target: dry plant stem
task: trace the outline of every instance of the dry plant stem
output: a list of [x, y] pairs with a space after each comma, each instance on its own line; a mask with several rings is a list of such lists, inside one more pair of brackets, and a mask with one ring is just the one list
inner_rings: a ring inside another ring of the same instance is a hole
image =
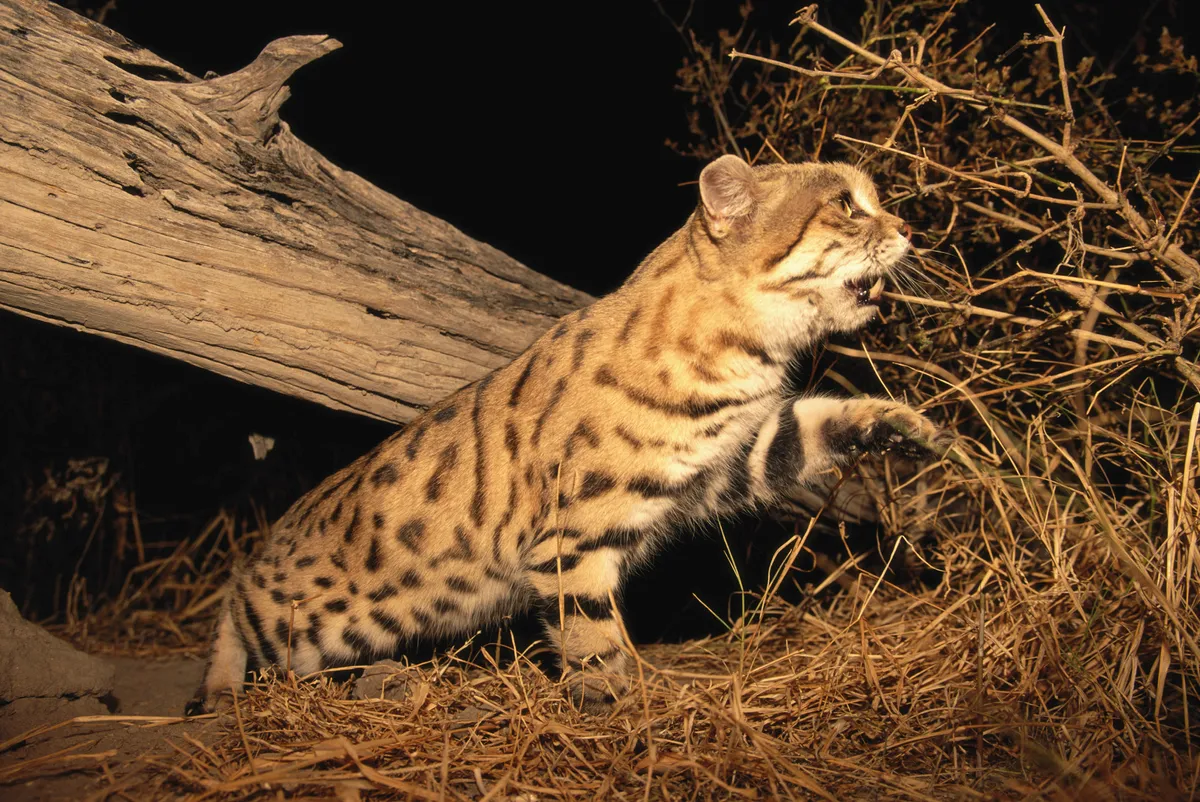
[[[1093, 301], [1075, 332], [1080, 335], [1091, 334], [1101, 315], [1100, 306], [1105, 303], [1109, 290], [1107, 286], [1098, 286], [1093, 295]], [[1074, 395], [1072, 400], [1078, 420], [1086, 422], [1088, 418], [1088, 400], [1082, 387]], [[1075, 345], [1074, 360], [1077, 366], [1087, 365], [1088, 360], [1088, 339], [1082, 336], [1077, 336]], [[1091, 477], [1094, 464], [1094, 455], [1091, 448], [1084, 450], [1084, 465], [1085, 475]], [[1105, 282], [1100, 283], [1106, 285], [1118, 274], [1115, 268], [1110, 268]]]
[[[1191, 651], [1195, 666], [1200, 667], [1200, 645], [1183, 624], [1181, 614], [1186, 615], [1170, 600], [1157, 583], [1147, 574], [1146, 570], [1130, 552], [1109, 513], [1107, 503], [1096, 493], [1094, 485], [1088, 481], [1086, 486], [1095, 512], [1100, 523], [1099, 532], [1103, 534], [1110, 548], [1121, 564], [1122, 568], [1151, 596], [1162, 605], [1162, 609], [1175, 625], [1175, 631], [1180, 634]], [[1065, 459], [1074, 464], [1073, 458], [1069, 455], [1064, 455]], [[1082, 470], [1075, 464], [1076, 472], [1082, 475]]]
[[[1055, 322], [1050, 320], [1030, 318], [964, 303], [956, 303], [886, 291], [884, 297], [894, 301], [940, 309], [958, 311], [968, 315], [985, 317], [1037, 329], [1053, 326]], [[1068, 336], [1083, 341], [1099, 342], [1117, 348], [1134, 351], [1143, 352], [1147, 350], [1145, 345], [1085, 330], [1072, 330], [1065, 332]]]
[[[794, 22], [811, 29], [846, 48], [856, 55], [883, 70], [896, 70], [930, 91], [965, 102], [977, 110], [988, 111], [992, 118], [1025, 137], [1054, 157], [1057, 161], [1078, 178], [1106, 205], [1116, 209], [1130, 226], [1143, 254], [1158, 257], [1191, 287], [1200, 281], [1200, 264], [1177, 245], [1154, 233], [1154, 227], [1136, 210], [1123, 192], [1118, 192], [1097, 176], [1070, 151], [987, 99], [980, 98], [975, 92], [950, 87], [928, 76], [917, 67], [905, 63], [898, 52], [884, 58], [856, 44], [819, 23], [815, 18], [816, 6], [810, 5], [800, 11]], [[851, 73], [836, 73], [807, 70], [781, 62], [774, 62], [778, 66], [808, 75], [862, 79], [869, 76]], [[729, 56], [760, 59], [750, 54], [732, 51]]]
[[1063, 100], [1067, 118], [1063, 128], [1062, 147], [1068, 152], [1072, 151], [1071, 134], [1071, 128], [1074, 117], [1069, 87], [1068, 76], [1063, 49], [1063, 35], [1065, 28], [1061, 31], [1054, 26], [1040, 4], [1035, 4], [1036, 9], [1050, 33], [1049, 38], [1053, 43], [1055, 47]]
[[634, 659], [637, 669], [638, 685], [643, 705], [643, 714], [647, 743], [647, 761], [646, 778], [643, 798], [649, 801], [653, 780], [655, 767], [658, 757], [657, 748], [653, 737], [652, 722], [643, 661], [638, 653], [635, 645], [626, 628], [613, 592], [608, 589], [608, 601], [623, 641], [620, 645], [625, 647]]
[[1120, 313], [1110, 307], [1099, 298], [1086, 292], [1081, 288], [1073, 287], [1066, 283], [1059, 283], [1057, 288], [1070, 295], [1085, 308], [1092, 309], [1110, 317], [1115, 324], [1141, 339], [1149, 345], [1154, 346], [1157, 352], [1156, 356], [1171, 356], [1176, 371], [1198, 391], [1200, 391], [1200, 368], [1193, 362], [1180, 355], [1178, 346], [1167, 343], [1138, 325], [1124, 319]]
[[[75, 717], [50, 725], [40, 725], [0, 743], [0, 754], [5, 752], [20, 744], [28, 742], [67, 727], [84, 724], [122, 724], [137, 723], [147, 725], [166, 725], [178, 723], [189, 720], [185, 717], [157, 716], [111, 715], [98, 716], [89, 715]], [[216, 718], [216, 713], [195, 717], [196, 720]]]
[[1200, 173], [1199, 171], [1193, 180], [1182, 202], [1170, 229], [1165, 236], [1164, 241], [1170, 241], [1176, 232], [1186, 213], [1190, 204], [1198, 182], [1200, 182]]
[[[848, 142], [906, 158], [925, 166], [930, 167], [958, 179], [972, 182], [990, 189], [1007, 193], [1021, 199], [1033, 200], [1054, 205], [1090, 209], [1118, 209], [1115, 205], [1108, 203], [1089, 203], [1031, 193], [1032, 177], [1023, 173], [1012, 174], [1024, 179], [1027, 185], [1023, 190], [1003, 184], [985, 180], [977, 175], [960, 171], [923, 156], [910, 153], [904, 150], [836, 133], [834, 138], [840, 141]], [[1038, 228], [1038, 234], [1045, 234], [1045, 230]]]
[[[1001, 222], [1010, 228], [1036, 234], [1043, 231], [1042, 227], [1013, 216], [1002, 213], [971, 201], [962, 201], [961, 206]], [[1102, 256], [1123, 262], [1129, 263], [1137, 260], [1137, 255], [1132, 253], [1093, 245], [1081, 242], [1076, 245], [1086, 253]]]
[[[1111, 316], [1114, 323], [1160, 351], [1164, 350], [1173, 354], [1173, 364], [1177, 372], [1196, 389], [1200, 391], [1200, 368], [1178, 353], [1178, 347], [1169, 345], [1140, 326], [1128, 321], [1092, 293], [1085, 293], [1066, 286], [1071, 282], [1087, 284], [1121, 292], [1181, 300], [1187, 296], [1177, 293], [1129, 286], [1113, 282], [1059, 275], [1052, 276], [1027, 270], [1021, 270], [1005, 278], [1004, 282], [1014, 281], [1022, 277], [1034, 277], [1048, 282], [1075, 298], [1089, 314], [1105, 314]], [[1037, 236], [1044, 234], [1045, 229], [1011, 216], [1001, 214], [973, 202], [964, 202], [963, 206], [997, 219], [1012, 227], [1032, 232]], [[1070, 334], [1078, 339], [1090, 339], [1117, 347], [1129, 347], [1126, 341], [1095, 334], [1084, 327]], [[1129, 260], [1130, 256], [1121, 252], [1081, 244], [1083, 251]], [[1010, 322], [1033, 326], [1033, 320], [1009, 318]], [[905, 296], [910, 303], [926, 303], [917, 299]], [[892, 149], [897, 155], [912, 157], [903, 151]], [[874, 146], [870, 143], [859, 140], [851, 140], [863, 145]], [[987, 289], [992, 290], [1000, 287], [998, 282]], [[937, 301], [925, 305], [938, 305]]]
[[81, 753], [76, 750], [96, 745], [94, 742], [73, 745], [49, 754], [22, 761], [0, 769], [0, 783], [7, 785], [34, 774], [48, 766], [52, 766], [61, 771], [65, 768], [62, 764], [72, 764], [78, 761], [94, 761], [98, 763], [111, 759], [117, 754], [117, 750], [111, 749], [96, 753]]

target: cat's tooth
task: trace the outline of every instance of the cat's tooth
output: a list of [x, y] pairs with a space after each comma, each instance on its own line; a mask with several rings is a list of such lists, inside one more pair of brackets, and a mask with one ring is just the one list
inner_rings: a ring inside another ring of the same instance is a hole
[[877, 301], [881, 299], [884, 284], [884, 280], [881, 278], [875, 281], [870, 288], [869, 293], [869, 297], [871, 301]]

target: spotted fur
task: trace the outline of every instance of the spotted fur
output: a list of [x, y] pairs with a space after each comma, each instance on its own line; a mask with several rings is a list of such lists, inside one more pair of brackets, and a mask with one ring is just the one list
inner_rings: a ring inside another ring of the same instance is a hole
[[789, 396], [784, 375], [792, 356], [834, 331], [856, 331], [875, 317], [881, 281], [909, 249], [902, 220], [882, 210], [871, 181], [844, 163], [753, 167], [728, 155], [707, 166], [700, 177], [700, 203], [683, 227], [656, 249], [618, 291], [566, 317], [511, 364], [466, 387], [304, 496], [279, 520], [261, 551], [229, 584], [198, 706], [211, 707], [219, 693], [241, 686], [248, 666], [287, 665], [301, 674], [390, 655], [418, 637], [466, 632], [520, 609], [536, 608], [559, 655], [570, 691], [584, 704], [602, 703], [623, 689], [628, 663], [612, 606], [632, 565], [648, 560], [681, 525], [742, 509], [774, 504], [818, 475], [856, 456], [900, 446], [918, 454], [939, 436], [932, 424], [907, 406], [883, 400]]

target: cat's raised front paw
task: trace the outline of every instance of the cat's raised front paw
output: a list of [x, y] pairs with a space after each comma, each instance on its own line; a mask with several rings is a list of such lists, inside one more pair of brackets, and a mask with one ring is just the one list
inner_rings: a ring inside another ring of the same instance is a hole
[[951, 440], [951, 435], [934, 424], [921, 413], [903, 404], [874, 399], [856, 402], [852, 415], [852, 425], [842, 435], [846, 451], [851, 454], [863, 453], [877, 455], [892, 453], [911, 459], [926, 459], [938, 457], [944, 454]]

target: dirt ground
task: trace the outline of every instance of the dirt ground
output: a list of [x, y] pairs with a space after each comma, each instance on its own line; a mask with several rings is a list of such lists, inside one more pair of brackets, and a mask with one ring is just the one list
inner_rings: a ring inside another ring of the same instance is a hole
[[7, 731], [27, 730], [57, 719], [99, 714], [97, 721], [73, 722], [31, 739], [23, 746], [0, 754], [0, 778], [17, 771], [15, 782], [0, 785], [0, 797], [9, 802], [38, 802], [100, 798], [125, 789], [124, 798], [141, 799], [136, 789], [138, 768], [144, 766], [143, 759], [173, 752], [172, 743], [185, 745], [184, 735], [203, 741], [215, 727], [213, 718], [189, 721], [136, 721], [129, 717], [177, 717], [196, 688], [203, 669], [203, 662], [186, 657], [157, 661], [126, 657], [105, 658], [115, 666], [114, 690], [103, 704], [94, 700], [54, 701], [52, 706], [28, 712], [19, 723], [14, 718], [5, 723]]

